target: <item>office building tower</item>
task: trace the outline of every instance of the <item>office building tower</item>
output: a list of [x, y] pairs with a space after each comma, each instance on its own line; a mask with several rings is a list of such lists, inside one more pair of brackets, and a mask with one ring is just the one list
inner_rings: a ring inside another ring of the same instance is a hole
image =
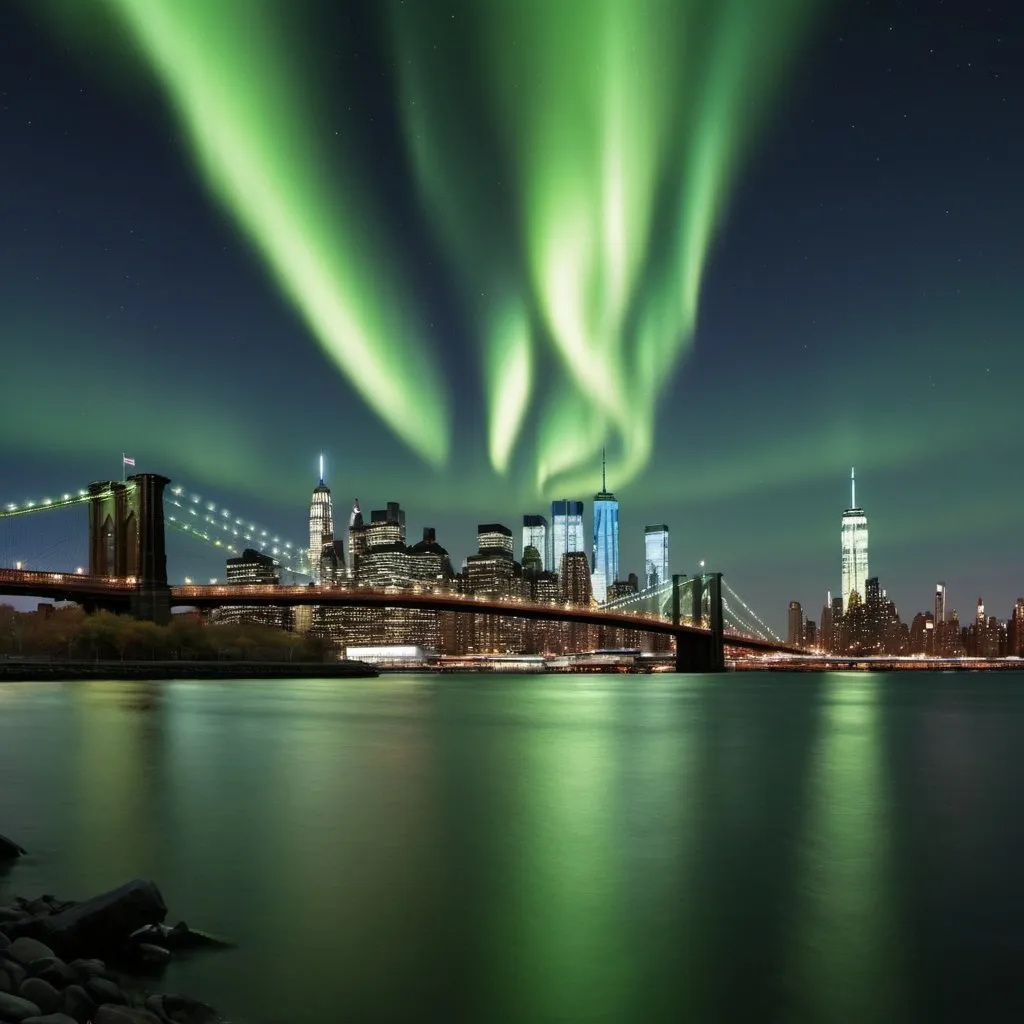
[[[466, 558], [465, 585], [468, 593], [482, 597], [521, 601], [524, 595], [521, 566], [514, 560], [512, 530], [500, 524], [480, 524], [478, 528], [478, 552]], [[524, 649], [525, 631], [523, 619], [491, 614], [473, 614], [471, 626], [466, 635], [466, 653], [478, 654], [519, 652]]]
[[522, 567], [524, 574], [529, 573], [532, 577], [544, 571], [543, 559], [539, 550], [534, 545], [526, 545], [523, 550], [522, 563]]
[[478, 528], [478, 551], [482, 553], [495, 551], [507, 554], [510, 558], [514, 558], [512, 533], [508, 528], [500, 524], [480, 524]]
[[669, 566], [669, 527], [665, 524], [645, 525], [645, 587], [655, 587], [670, 581]]
[[[280, 561], [254, 549], [246, 548], [241, 555], [226, 560], [226, 584], [235, 586], [279, 585], [281, 577]], [[290, 624], [290, 610], [269, 606], [254, 605], [250, 606], [227, 606], [220, 611], [219, 620], [225, 622], [245, 622], [285, 628]]]
[[1008, 655], [1015, 657], [1024, 657], [1024, 597], [1017, 599], [1009, 624], [1008, 647]]
[[322, 582], [321, 565], [321, 555], [325, 546], [333, 542], [334, 537], [333, 516], [331, 493], [324, 480], [324, 457], [320, 455], [320, 475], [319, 482], [312, 495], [309, 511], [309, 546], [307, 554], [308, 568], [313, 581], [318, 584]]
[[355, 498], [349, 520], [349, 545], [350, 575], [355, 577], [359, 558], [367, 549], [366, 527], [359, 504], [358, 498]]
[[366, 527], [366, 542], [368, 549], [394, 543], [405, 544], [406, 530], [406, 520], [405, 513], [396, 502], [388, 502], [386, 508], [371, 511], [371, 522]]
[[832, 601], [831, 594], [828, 592], [825, 604], [822, 606], [819, 635], [819, 645], [825, 653], [831, 653], [833, 632], [832, 623]]
[[526, 556], [526, 549], [531, 546], [535, 548], [541, 557], [542, 565], [541, 570], [548, 570], [552, 567], [547, 560], [548, 556], [548, 521], [543, 515], [524, 515], [522, 529], [522, 547], [524, 563]]
[[804, 638], [804, 627], [802, 607], [799, 601], [789, 601], [788, 618], [787, 642], [790, 646], [799, 647], [803, 646]]
[[614, 494], [607, 490], [606, 479], [606, 461], [602, 451], [602, 488], [594, 497], [593, 543], [592, 564], [592, 589], [594, 598], [601, 604], [607, 600], [607, 588], [617, 579], [619, 555], [619, 506]]
[[844, 614], [849, 608], [850, 594], [856, 592], [863, 603], [865, 598], [868, 573], [868, 531], [867, 520], [864, 510], [858, 507], [856, 503], [854, 470], [851, 468], [851, 507], [843, 513], [841, 533], [842, 553], [842, 594]]
[[546, 563], [552, 570], [559, 571], [563, 557], [570, 552], [586, 552], [584, 537], [583, 518], [584, 506], [582, 501], [554, 500], [551, 507], [550, 556]]

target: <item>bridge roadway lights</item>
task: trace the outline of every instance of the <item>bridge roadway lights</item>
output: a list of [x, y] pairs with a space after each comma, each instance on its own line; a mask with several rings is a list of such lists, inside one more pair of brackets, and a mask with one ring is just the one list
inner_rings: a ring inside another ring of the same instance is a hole
[[687, 586], [685, 575], [673, 574], [672, 603], [672, 619], [674, 625], [680, 626], [683, 618], [682, 597], [683, 586], [686, 586], [688, 600], [687, 616], [691, 622], [698, 623], [702, 620], [703, 593], [707, 590], [709, 597], [709, 631], [706, 635], [681, 631], [675, 634], [675, 670], [681, 673], [706, 673], [721, 672], [725, 670], [724, 646], [724, 623], [722, 603], [721, 573], [710, 573], [693, 577]]

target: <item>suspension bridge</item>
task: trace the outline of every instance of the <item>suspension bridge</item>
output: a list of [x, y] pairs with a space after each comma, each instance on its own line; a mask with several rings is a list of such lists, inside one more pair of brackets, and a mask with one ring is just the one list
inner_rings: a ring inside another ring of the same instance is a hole
[[[375, 589], [357, 586], [269, 585], [251, 586], [168, 582], [165, 531], [172, 530], [232, 557], [248, 547], [273, 556], [294, 579], [308, 580], [302, 547], [203, 496], [156, 474], [139, 473], [122, 482], [100, 481], [85, 488], [0, 506], [0, 594], [74, 601], [89, 609], [105, 609], [166, 623], [173, 608], [211, 609], [234, 605], [292, 607], [302, 605], [426, 609], [580, 624], [667, 635], [674, 639], [678, 671], [717, 671], [725, 668], [725, 647], [743, 651], [796, 653], [778, 638], [718, 572], [679, 576], [600, 606], [584, 607], [406, 587]], [[70, 569], [57, 566], [62, 546], [53, 543], [29, 554], [28, 531], [6, 529], [41, 514], [81, 507], [87, 511], [88, 539], [65, 562], [81, 563]]]

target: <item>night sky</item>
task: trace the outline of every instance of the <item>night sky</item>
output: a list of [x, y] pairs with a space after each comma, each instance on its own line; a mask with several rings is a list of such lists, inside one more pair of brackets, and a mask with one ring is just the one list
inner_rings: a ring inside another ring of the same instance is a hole
[[[613, 0], [268, 3], [255, 0], [28, 0], [0, 5], [0, 502], [40, 496], [120, 473], [120, 453], [299, 541], [322, 450], [337, 508], [402, 503], [413, 538], [431, 524], [457, 564], [475, 547], [474, 524], [548, 511], [551, 498], [591, 499], [600, 484], [600, 447], [608, 446], [609, 486], [621, 500], [621, 573], [641, 572], [644, 523], [670, 524], [674, 572], [715, 567], [780, 632], [789, 599], [801, 600], [812, 619], [840, 580], [840, 523], [852, 464], [870, 527], [870, 567], [908, 620], [943, 579], [962, 619], [980, 596], [1002, 618], [1024, 589], [1018, 522], [1024, 499], [1020, 462], [1024, 239], [1024, 8], [1014, 3]], [[171, 577], [218, 572], [215, 555], [172, 548]]]

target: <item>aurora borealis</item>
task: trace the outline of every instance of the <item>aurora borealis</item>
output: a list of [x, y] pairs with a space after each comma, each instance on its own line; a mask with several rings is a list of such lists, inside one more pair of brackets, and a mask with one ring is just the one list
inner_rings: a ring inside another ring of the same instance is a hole
[[561, 495], [591, 499], [606, 445], [610, 484], [622, 502], [624, 568], [637, 568], [644, 521], [668, 521], [681, 572], [703, 557], [719, 566], [771, 617], [793, 596], [814, 616], [827, 588], [838, 586], [838, 524], [850, 465], [856, 463], [872, 535], [871, 567], [906, 611], [926, 604], [933, 580], [945, 578], [962, 615], [980, 591], [1000, 614], [1024, 584], [999, 552], [1024, 496], [1011, 473], [1020, 418], [1013, 363], [1024, 301], [1017, 295], [1021, 77], [1009, 54], [1022, 16], [956, 2], [926, 17], [902, 5], [790, 0], [760, 6], [744, 0], [496, 0], [289, 5], [262, 0], [55, 0], [7, 5], [0, 15], [0, 112], [6, 158], [0, 172], [5, 298], [0, 315], [6, 373], [19, 384], [0, 406], [2, 499], [79, 484], [110, 471], [119, 451], [297, 535], [316, 453], [326, 450], [336, 493], [375, 507], [400, 499], [414, 525], [431, 522], [456, 557], [467, 552], [475, 521], [509, 522]]

